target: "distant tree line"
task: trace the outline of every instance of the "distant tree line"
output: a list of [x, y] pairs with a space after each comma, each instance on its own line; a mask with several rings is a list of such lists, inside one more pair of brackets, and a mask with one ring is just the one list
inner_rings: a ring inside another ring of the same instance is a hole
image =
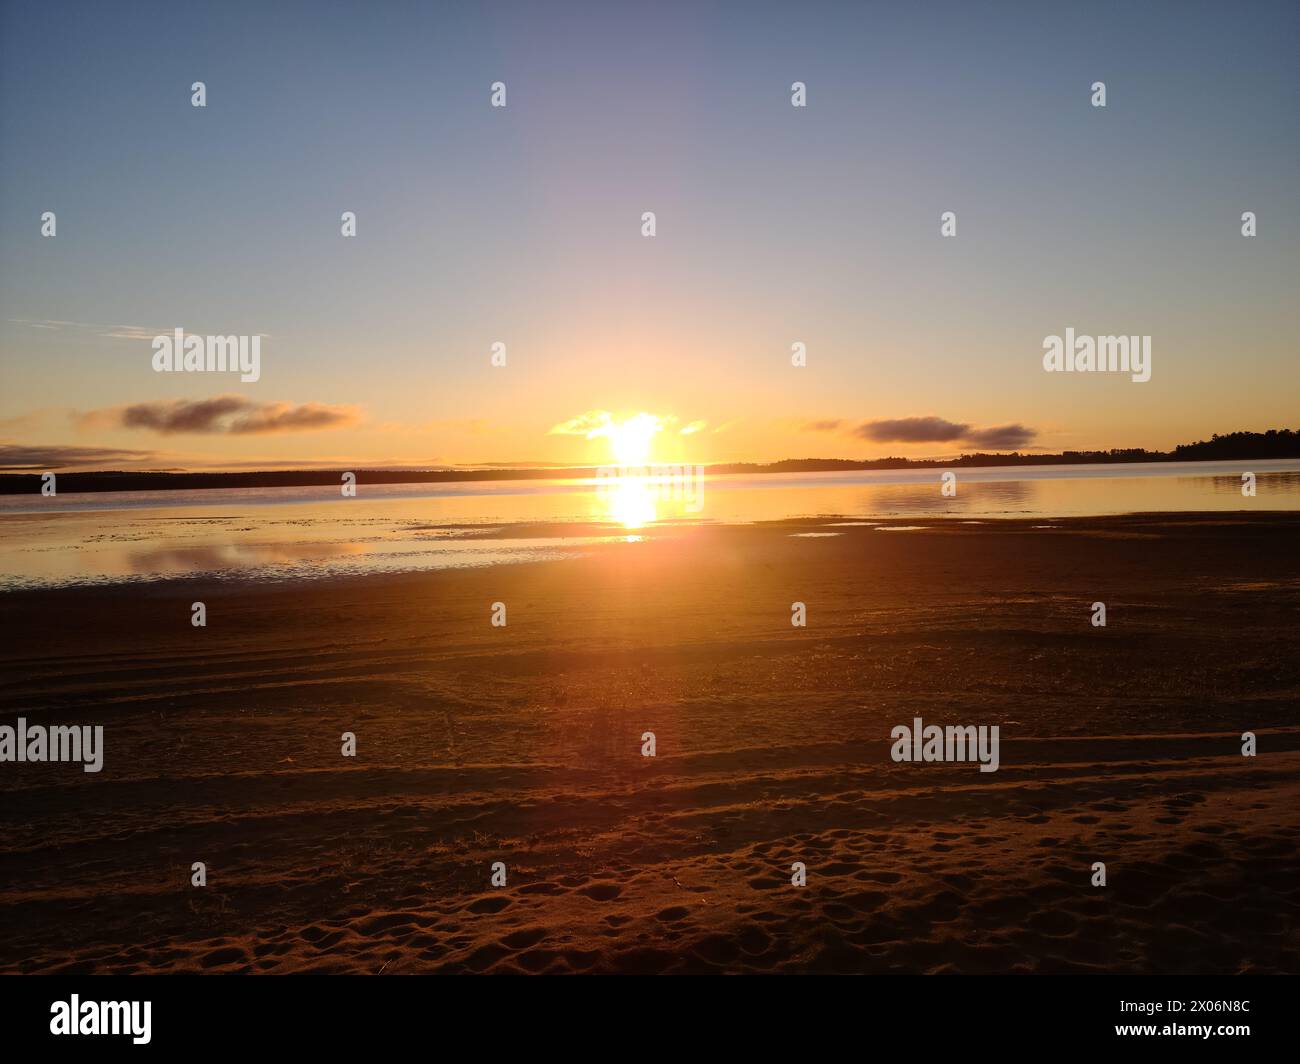
[[1213, 435], [1210, 440], [1176, 446], [1172, 453], [1174, 460], [1205, 460], [1251, 458], [1287, 458], [1300, 456], [1300, 432], [1287, 429], [1271, 429], [1263, 433], [1239, 432]]
[[[1143, 448], [1114, 448], [1102, 451], [1066, 451], [1054, 454], [1028, 453], [964, 453], [955, 459], [913, 459], [890, 457], [868, 460], [826, 459], [791, 459], [768, 463], [737, 463], [709, 465], [707, 471], [716, 474], [752, 474], [945, 467], [1018, 466], [1300, 458], [1300, 431], [1271, 429], [1266, 432], [1239, 432], [1213, 435], [1210, 440], [1178, 445], [1171, 451], [1150, 451]], [[235, 472], [109, 471], [57, 473], [59, 492], [88, 492], [270, 487], [338, 486], [343, 469], [335, 470], [279, 470]], [[353, 469], [360, 483], [383, 484], [580, 478], [597, 476], [597, 467], [530, 467], [522, 468]], [[42, 473], [0, 473], [0, 494], [40, 493]]]

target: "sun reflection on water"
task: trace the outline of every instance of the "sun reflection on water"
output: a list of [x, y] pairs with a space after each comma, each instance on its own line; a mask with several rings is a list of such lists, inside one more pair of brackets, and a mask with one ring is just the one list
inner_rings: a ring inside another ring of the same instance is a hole
[[620, 478], [603, 493], [603, 501], [609, 519], [628, 529], [639, 529], [656, 521], [657, 513], [655, 494], [645, 477]]

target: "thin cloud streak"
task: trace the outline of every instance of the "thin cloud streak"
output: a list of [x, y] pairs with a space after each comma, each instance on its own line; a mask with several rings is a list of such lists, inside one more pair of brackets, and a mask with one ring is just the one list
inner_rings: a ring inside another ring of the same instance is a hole
[[155, 452], [134, 450], [70, 445], [34, 445], [0, 444], [0, 470], [48, 470], [90, 465], [104, 467], [113, 463], [133, 464], [155, 460]]

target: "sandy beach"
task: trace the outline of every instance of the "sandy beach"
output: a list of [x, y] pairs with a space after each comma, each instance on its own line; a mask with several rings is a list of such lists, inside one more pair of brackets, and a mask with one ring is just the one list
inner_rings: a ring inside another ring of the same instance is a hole
[[[188, 580], [4, 593], [0, 721], [104, 726], [103, 771], [67, 764], [6, 764], [0, 772], [0, 972], [1281, 972], [1300, 968], [1300, 514], [1184, 515], [983, 521], [910, 520], [911, 531], [832, 521], [657, 528], [638, 542], [605, 542], [563, 561], [285, 583]], [[1001, 765], [894, 763], [889, 730], [914, 720], [1000, 726]], [[191, 626], [191, 602], [207, 604], [207, 627]], [[1242, 757], [1242, 732], [1258, 735], [1258, 757]], [[1092, 602], [1107, 603], [1107, 627], [1090, 624]], [[807, 627], [791, 627], [793, 601], [807, 604]], [[357, 757], [340, 756], [344, 731], [356, 733]], [[501, 536], [557, 535], [564, 529], [528, 527]], [[194, 861], [206, 863], [207, 887], [190, 885]], [[492, 603], [507, 604], [507, 626], [491, 626]], [[1107, 886], [1091, 886], [1093, 862], [1106, 863]], [[792, 863], [806, 864], [807, 886], [791, 885]], [[493, 862], [506, 864], [506, 886], [491, 885]], [[641, 756], [644, 732], [655, 733], [656, 757]]]

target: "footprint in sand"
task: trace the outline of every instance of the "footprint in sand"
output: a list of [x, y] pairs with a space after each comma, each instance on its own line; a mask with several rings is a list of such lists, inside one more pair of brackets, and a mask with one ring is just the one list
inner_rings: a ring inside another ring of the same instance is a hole
[[561, 957], [557, 952], [548, 950], [532, 950], [518, 956], [515, 961], [525, 970], [535, 974], [540, 973], [555, 963]]
[[741, 932], [737, 938], [737, 942], [743, 953], [751, 957], [761, 956], [772, 946], [772, 938], [760, 929], [750, 927]]
[[479, 899], [469, 904], [466, 908], [471, 912], [478, 914], [492, 914], [500, 912], [512, 903], [510, 898], [499, 896], [494, 896]]
[[601, 955], [595, 950], [568, 950], [563, 953], [564, 959], [573, 971], [583, 971], [593, 966]]
[[1033, 913], [1030, 917], [1028, 923], [1032, 929], [1050, 937], [1065, 937], [1073, 934], [1078, 925], [1077, 919], [1071, 914], [1060, 909], [1051, 909]]
[[410, 914], [402, 913], [385, 913], [368, 918], [357, 925], [357, 930], [364, 935], [371, 936], [400, 928], [414, 930], [414, 923], [413, 918]]
[[508, 951], [498, 944], [490, 944], [481, 947], [473, 952], [464, 962], [466, 967], [475, 971], [484, 971], [500, 960], [508, 955]]
[[834, 922], [852, 921], [859, 915], [856, 910], [849, 906], [840, 902], [829, 902], [824, 904], [821, 911], [823, 916]]
[[528, 928], [514, 932], [506, 936], [501, 940], [503, 944], [513, 950], [525, 950], [541, 941], [546, 935], [545, 929], [539, 928]]
[[843, 901], [857, 912], [876, 909], [885, 903], [889, 897], [886, 893], [878, 891], [861, 891], [844, 897]]
[[225, 965], [247, 963], [248, 958], [242, 948], [236, 947], [226, 947], [211, 951], [200, 959], [199, 963], [204, 968], [211, 968]]
[[678, 959], [672, 952], [645, 947], [619, 953], [614, 959], [615, 971], [644, 975], [661, 973]]
[[577, 892], [596, 901], [603, 902], [612, 901], [621, 895], [622, 887], [613, 883], [598, 883], [585, 887]]
[[527, 884], [518, 888], [519, 894], [530, 895], [535, 894], [548, 896], [558, 894], [563, 892], [563, 888], [557, 884], [546, 882]]
[[312, 944], [319, 950], [329, 950], [338, 944], [345, 936], [342, 931], [336, 931], [320, 938]]

